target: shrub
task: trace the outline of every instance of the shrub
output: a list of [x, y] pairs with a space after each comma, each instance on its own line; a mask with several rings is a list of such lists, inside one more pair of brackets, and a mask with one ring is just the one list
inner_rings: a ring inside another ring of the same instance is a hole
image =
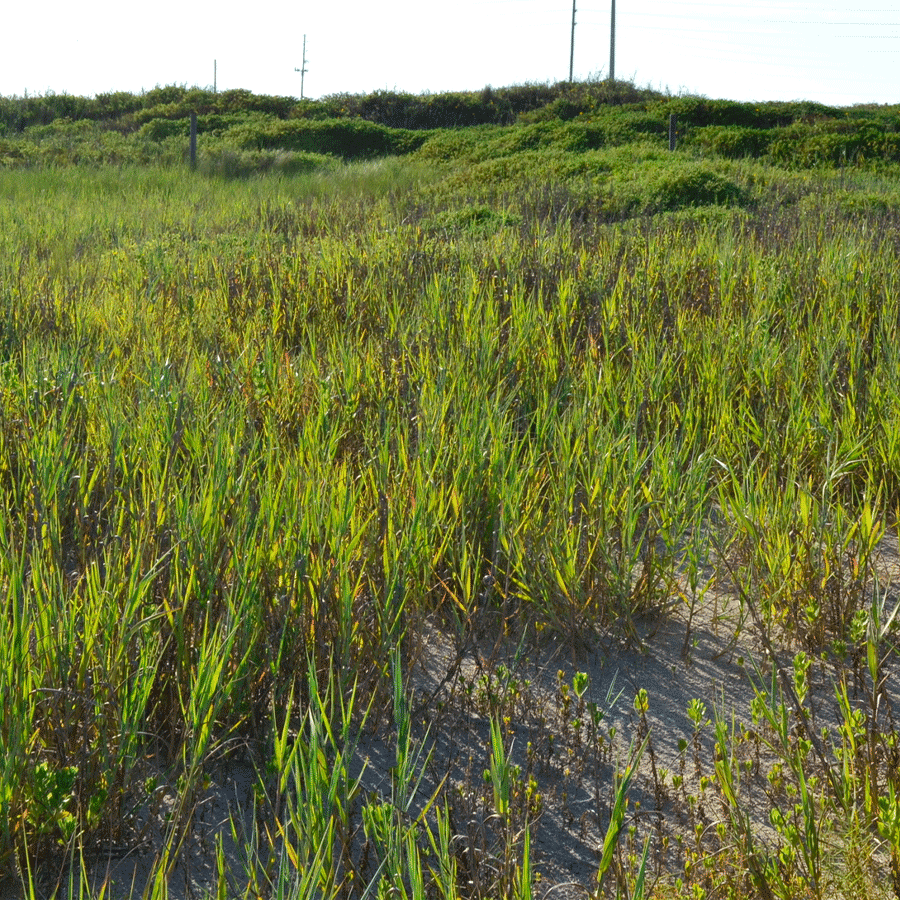
[[387, 155], [402, 155], [413, 151], [423, 144], [428, 136], [428, 132], [414, 132], [386, 128], [364, 120], [354, 119], [312, 121], [300, 119], [277, 121], [266, 128], [259, 129], [255, 134], [245, 135], [244, 149], [251, 149], [248, 145], [255, 143], [257, 149], [280, 149], [332, 155], [348, 159], [368, 158]]
[[240, 179], [271, 172], [289, 176], [297, 176], [334, 168], [337, 163], [333, 158], [311, 153], [284, 151], [239, 151], [231, 149], [221, 149], [202, 154], [199, 167], [202, 174], [228, 179]]
[[303, 175], [318, 171], [334, 169], [338, 164], [333, 158], [319, 154], [287, 151], [276, 152], [272, 161], [272, 170], [287, 175]]
[[96, 95], [91, 112], [91, 117], [95, 119], [117, 119], [129, 113], [133, 113], [143, 108], [143, 97], [127, 92], [114, 92], [112, 93], [104, 93]]
[[893, 132], [887, 132], [884, 125], [870, 120], [855, 120], [842, 119], [835, 121], [827, 121], [813, 125], [799, 124], [781, 130], [773, 136], [769, 150], [769, 159], [776, 164], [791, 168], [839, 167], [843, 165], [856, 165], [875, 160], [890, 162], [900, 161], [900, 136]]
[[702, 165], [693, 164], [679, 167], [674, 171], [666, 169], [648, 185], [646, 211], [651, 212], [670, 211], [687, 207], [711, 205], [740, 205], [746, 201], [745, 192], [733, 181]]
[[[227, 133], [238, 146], [255, 147], [255, 139], [258, 134], [270, 127], [275, 120], [271, 117], [252, 112], [250, 113], [213, 113], [197, 116], [197, 134], [216, 134]], [[139, 130], [141, 135], [152, 140], [160, 140], [173, 136], [188, 136], [190, 132], [190, 112], [174, 117], [165, 116], [152, 119], [144, 123]]]
[[214, 96], [213, 106], [216, 111], [222, 113], [260, 113], [277, 118], [284, 119], [291, 115], [298, 102], [294, 97], [266, 95], [256, 95], [247, 90], [236, 89], [223, 92]]
[[627, 113], [616, 112], [605, 112], [598, 117], [582, 118], [564, 125], [560, 132], [559, 145], [574, 151], [592, 150], [607, 147], [619, 146], [645, 140], [649, 137], [661, 140], [667, 136], [667, 127], [662, 121], [642, 111], [631, 111]]
[[810, 122], [822, 118], [842, 115], [842, 110], [807, 101], [754, 103], [725, 100], [712, 100], [704, 97], [687, 96], [670, 99], [657, 105], [653, 111], [660, 113], [666, 118], [671, 114], [677, 115], [680, 125], [701, 128], [709, 126], [735, 126], [747, 128], [767, 128], [784, 127], [799, 121]]
[[831, 203], [843, 216], [867, 216], [891, 214], [895, 216], [900, 214], [900, 193], [882, 194], [869, 191], [836, 193], [831, 199]]
[[144, 93], [143, 98], [144, 102], [143, 105], [145, 109], [160, 105], [173, 104], [177, 103], [183, 99], [187, 92], [186, 86], [182, 85], [171, 85], [163, 87], [157, 85], [156, 87]]
[[326, 97], [321, 103], [331, 116], [340, 117], [359, 118], [388, 127], [415, 130], [466, 127], [494, 123], [510, 123], [516, 118], [510, 104], [489, 87], [479, 92], [458, 92], [416, 95], [389, 91], [380, 91], [361, 96], [342, 94]]
[[0, 140], [0, 168], [9, 168], [18, 167], [27, 164], [28, 160], [25, 150], [18, 142]]
[[320, 120], [334, 117], [331, 110], [324, 102], [317, 100], [303, 99], [294, 104], [285, 118], [294, 119]]
[[418, 156], [429, 160], [446, 161], [466, 159], [473, 160], [481, 157], [481, 148], [488, 136], [495, 133], [497, 129], [488, 126], [480, 128], [459, 130], [439, 130], [428, 136], [421, 146], [416, 152]]
[[460, 232], [480, 236], [493, 234], [506, 227], [513, 227], [519, 225], [523, 219], [519, 215], [504, 211], [498, 211], [486, 205], [478, 204], [458, 209], [446, 210], [431, 218], [423, 219], [420, 224], [423, 231], [442, 232]]
[[156, 118], [147, 122], [140, 127], [139, 132], [141, 136], [154, 141], [160, 141], [173, 136], [187, 136], [190, 131], [190, 121], [185, 118]]
[[730, 159], [735, 159], [751, 157], [758, 158], [768, 150], [776, 132], [752, 127], [726, 126], [710, 126], [699, 130], [691, 135], [690, 143], [698, 145], [705, 151]]
[[360, 118], [389, 127], [414, 130], [469, 127], [486, 124], [508, 125], [525, 115], [531, 122], [568, 120], [605, 106], [617, 106], [660, 99], [661, 95], [653, 91], [637, 88], [630, 82], [610, 82], [604, 80], [577, 83], [529, 84], [496, 89], [488, 86], [477, 92], [454, 92], [416, 95], [389, 91], [380, 91], [365, 95], [337, 94], [325, 98], [316, 105], [304, 105], [301, 115], [306, 118], [312, 118], [323, 114], [334, 118]]

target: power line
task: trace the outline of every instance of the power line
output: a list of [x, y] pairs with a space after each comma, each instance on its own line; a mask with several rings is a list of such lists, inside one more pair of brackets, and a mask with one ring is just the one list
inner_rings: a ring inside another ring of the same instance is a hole
[[[775, 12], [786, 14], [794, 12], [813, 11], [814, 8], [806, 7], [793, 8], [780, 6], [770, 6], [750, 5], [733, 7], [723, 10], [720, 4], [697, 4], [685, 3], [681, 6], [700, 6], [706, 8], [715, 7], [723, 14], [715, 17], [719, 21], [726, 20], [743, 21], [763, 19], [756, 12]], [[686, 13], [666, 11], [638, 11], [629, 9], [625, 11], [626, 17], [631, 18], [709, 20], [710, 16], [700, 13]], [[798, 24], [819, 24], [828, 26], [867, 25], [890, 27], [900, 25], [896, 22], [883, 22], [873, 21], [855, 22], [835, 21], [825, 18], [810, 20], [779, 19], [765, 18], [764, 21], [783, 22]], [[828, 14], [849, 13], [856, 14], [868, 12], [873, 13], [897, 13], [897, 9], [854, 9], [852, 10], [826, 10]], [[604, 7], [582, 7], [582, 12], [605, 13]], [[745, 9], [754, 14], [740, 14], [739, 9]]]
[[900, 23], [894, 22], [842, 22], [820, 21], [782, 20], [763, 20], [776, 24], [789, 24], [808, 25], [831, 26], [860, 27], [867, 27], [871, 26], [882, 27], [900, 27]]
[[[835, 13], [843, 11], [857, 13], [897, 13], [897, 8], [859, 8], [855, 7], [844, 10], [831, 9], [825, 10], [820, 6], [795, 6], [778, 3], [770, 4], [745, 3], [732, 5], [729, 9], [775, 10], [786, 12], [796, 11], [827, 12]], [[701, 2], [701, 0], [680, 0], [679, 6], [689, 6], [694, 7], [722, 9], [722, 4], [718, 2]], [[631, 13], [635, 15], [657, 15], [654, 13]]]
[[[900, 27], [900, 22], [882, 22], [870, 20], [858, 22], [842, 21], [834, 21], [821, 19], [815, 20], [803, 20], [764, 18], [757, 16], [724, 16], [716, 19], [720, 21], [736, 21], [740, 22], [753, 21], [760, 21], [790, 24], [809, 24], [825, 26], [863, 26]], [[655, 13], [628, 11], [626, 15], [630, 18], [671, 19], [698, 21], [710, 21], [710, 17], [703, 15], [683, 15], [675, 13]], [[584, 9], [583, 12], [595, 12], [602, 13], [603, 9]]]
[[[659, 31], [695, 34], [732, 34], [731, 30], [726, 28], [712, 29], [682, 28], [674, 26], [649, 26], [641, 25], [641, 31]], [[900, 34], [894, 35], [851, 35], [845, 34], [839, 36], [844, 39], [882, 39], [895, 40], [900, 39]], [[742, 30], [740, 34], [746, 36], [779, 37], [779, 31], [752, 31]], [[791, 37], [785, 33], [784, 37]], [[835, 37], [835, 35], [826, 35], [830, 37]]]

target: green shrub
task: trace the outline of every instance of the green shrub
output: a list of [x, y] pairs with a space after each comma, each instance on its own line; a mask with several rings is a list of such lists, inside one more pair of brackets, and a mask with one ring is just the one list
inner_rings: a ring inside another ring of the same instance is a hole
[[541, 120], [558, 119], [564, 121], [569, 121], [593, 109], [594, 104], [586, 97], [577, 98], [564, 96], [556, 99], [541, 109]]
[[602, 120], [608, 143], [613, 145], [628, 143], [638, 139], [657, 138], [668, 138], [668, 122], [640, 106], [633, 109], [610, 111]]
[[474, 160], [481, 157], [482, 144], [498, 131], [494, 126], [485, 126], [478, 128], [459, 130], [438, 130], [428, 136], [416, 153], [418, 157], [425, 159], [445, 162], [455, 160]]
[[417, 149], [428, 137], [428, 132], [414, 132], [386, 128], [367, 121], [356, 119], [311, 121], [298, 119], [277, 121], [265, 128], [244, 135], [242, 149], [280, 149], [332, 155], [348, 159], [368, 158], [387, 155], [402, 155]]
[[295, 103], [288, 114], [285, 118], [300, 119], [319, 120], [336, 117], [327, 103], [319, 100], [313, 100], [306, 98]]
[[414, 130], [471, 127], [487, 124], [509, 125], [524, 116], [529, 122], [570, 120], [600, 108], [661, 99], [661, 94], [645, 89], [639, 89], [629, 82], [610, 83], [604, 80], [575, 83], [561, 82], [554, 84], [528, 84], [495, 89], [490, 86], [476, 92], [454, 92], [416, 95], [382, 90], [368, 95], [337, 94], [304, 106], [301, 115], [305, 118], [315, 118], [323, 115], [336, 118], [361, 118], [389, 127]]
[[11, 168], [21, 166], [28, 162], [28, 157], [21, 142], [15, 142], [7, 140], [0, 140], [0, 167], [5, 168]]
[[134, 112], [134, 121], [140, 125], [159, 119], [188, 119], [193, 112], [201, 119], [218, 115], [233, 120], [243, 117], [254, 118], [262, 116], [271, 119], [283, 119], [293, 114], [297, 101], [290, 97], [256, 95], [246, 90], [232, 90], [219, 93], [198, 89], [193, 89], [168, 102], [149, 104]]
[[286, 175], [303, 175], [318, 171], [326, 171], [334, 169], [338, 164], [334, 158], [319, 154], [300, 152], [280, 151], [275, 153], [272, 161], [271, 170]]
[[421, 129], [466, 127], [503, 121], [512, 121], [513, 116], [508, 104], [499, 104], [491, 88], [479, 93], [448, 93], [419, 95], [401, 94], [385, 91], [371, 94], [361, 100], [358, 113], [362, 118], [394, 128]]
[[[266, 130], [277, 120], [270, 116], [255, 112], [240, 112], [236, 113], [210, 113], [197, 116], [197, 134], [219, 134], [226, 133], [237, 146], [253, 146], [257, 135]], [[141, 135], [152, 140], [160, 140], [175, 136], [188, 136], [190, 132], [190, 113], [177, 116], [155, 118], [145, 122], [138, 131]]]
[[172, 136], [187, 136], [190, 132], [190, 119], [178, 118], [156, 118], [145, 123], [139, 129], [139, 135], [154, 141], [160, 141]]
[[481, 236], [493, 234], [506, 227], [515, 227], [521, 223], [523, 217], [506, 211], [498, 211], [486, 205], [477, 204], [459, 209], [446, 210], [433, 217], [424, 219], [419, 223], [423, 231], [442, 232], [459, 232]]
[[693, 133], [689, 142], [700, 147], [705, 151], [730, 159], [751, 158], [758, 158], [767, 151], [776, 132], [752, 127], [728, 126], [708, 126]]
[[846, 165], [859, 165], [871, 161], [900, 162], [900, 135], [887, 129], [885, 125], [872, 120], [843, 118], [838, 120], [821, 122], [813, 125], [799, 124], [778, 131], [772, 138], [768, 155], [771, 162], [790, 168], [840, 167]]
[[173, 104], [182, 100], [187, 92], [187, 87], [183, 85], [170, 85], [162, 87], [158, 85], [156, 87], [148, 91], [143, 94], [144, 106], [145, 109], [164, 104]]
[[126, 92], [110, 92], [96, 95], [91, 112], [91, 117], [95, 119], [117, 119], [127, 114], [136, 112], [143, 108], [143, 100], [141, 96]]
[[581, 117], [565, 125], [560, 132], [559, 145], [574, 151], [591, 150], [609, 146], [619, 146], [653, 138], [661, 140], [667, 136], [667, 126], [659, 119], [641, 110], [634, 110], [626, 113], [609, 110], [595, 117]]
[[379, 91], [366, 95], [337, 94], [324, 98], [322, 105], [332, 117], [359, 118], [388, 127], [415, 130], [468, 127], [484, 124], [512, 122], [516, 118], [511, 106], [488, 87], [480, 92], [456, 92], [418, 95], [389, 91]]
[[134, 114], [134, 120], [137, 125], [142, 126], [158, 120], [180, 120], [190, 116], [190, 110], [186, 111], [181, 103], [174, 102], [166, 104], [157, 104], [151, 107], [146, 107]]
[[215, 95], [214, 110], [221, 113], [260, 113], [283, 119], [291, 115], [298, 101], [294, 98], [287, 96], [257, 95], [247, 90], [241, 89], [234, 89]]
[[784, 127], [799, 121], [809, 121], [842, 115], [842, 110], [807, 101], [797, 102], [774, 102], [758, 103], [723, 100], [712, 100], [704, 97], [686, 96], [667, 100], [653, 107], [652, 111], [661, 114], [667, 119], [670, 114], [677, 115], [681, 127], [734, 126], [748, 128], [767, 128]]
[[199, 167], [202, 174], [229, 179], [239, 179], [270, 172], [290, 176], [309, 174], [316, 171], [331, 169], [336, 165], [334, 158], [310, 153], [286, 151], [239, 151], [230, 148], [201, 154]]
[[60, 118], [47, 125], [37, 125], [28, 127], [23, 134], [26, 139], [37, 142], [54, 138], [67, 138], [71, 140], [81, 138], [96, 131], [96, 124], [87, 120], [73, 121], [68, 118]]
[[511, 155], [550, 147], [559, 142], [562, 133], [560, 123], [547, 123], [512, 127], [496, 131], [490, 141], [486, 141], [481, 145], [479, 155], [481, 159], [488, 159]]
[[845, 191], [847, 192], [836, 193], [831, 197], [830, 201], [841, 214], [848, 216], [867, 216], [887, 214], [897, 215], [900, 211], [900, 192], [894, 192], [890, 194], [881, 194], [869, 191]]
[[674, 170], [665, 170], [649, 183], [646, 196], [646, 211], [651, 212], [659, 212], [710, 205], [740, 205], [746, 201], [745, 192], [735, 182], [700, 164], [683, 165]]

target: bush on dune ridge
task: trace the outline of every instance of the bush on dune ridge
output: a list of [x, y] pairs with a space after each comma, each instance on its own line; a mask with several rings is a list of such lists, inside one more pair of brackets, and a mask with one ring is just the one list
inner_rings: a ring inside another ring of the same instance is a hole
[[[417, 152], [434, 160], [478, 163], [538, 150], [564, 151], [572, 154], [647, 142], [665, 145], [670, 114], [677, 115], [680, 151], [725, 159], [759, 159], [790, 169], [888, 166], [900, 160], [900, 118], [896, 107], [856, 107], [843, 110], [809, 102], [752, 104], [687, 96], [670, 97], [623, 82], [590, 81], [581, 83], [535, 84], [468, 92], [414, 95], [385, 91], [364, 95], [337, 95], [316, 100], [258, 96], [240, 89], [215, 93], [204, 89], [173, 86], [156, 88], [141, 95], [107, 94], [88, 99], [49, 94], [41, 97], [0, 98], [0, 134], [5, 133], [3, 165], [75, 163], [94, 160], [127, 161], [130, 140], [135, 161], [171, 157], [165, 142], [187, 139], [189, 113], [197, 112], [199, 133], [236, 151], [294, 151], [352, 159]], [[112, 153], [107, 131], [127, 138]], [[73, 149], [78, 141], [96, 148], [87, 152]]]

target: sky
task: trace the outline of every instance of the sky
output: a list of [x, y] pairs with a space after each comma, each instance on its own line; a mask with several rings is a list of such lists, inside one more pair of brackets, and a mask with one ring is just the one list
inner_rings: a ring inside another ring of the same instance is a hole
[[[109, 0], [44, 0], [39, 4], [7, 3], [2, 16], [3, 39], [0, 54], [0, 95], [65, 93], [89, 96], [110, 91], [140, 92], [161, 85], [175, 84], [300, 97], [304, 38], [306, 34], [306, 70], [302, 84], [304, 97], [391, 90], [421, 93], [560, 81], [569, 78], [572, 0], [380, 0], [264, 0], [230, 5], [192, 0], [156, 0], [152, 3], [114, 3]], [[861, 0], [862, 8], [829, 0], [759, 0], [755, 2], [696, 0], [616, 0], [615, 77], [667, 92], [748, 101], [807, 99], [841, 107], [861, 103], [900, 103], [900, 1]], [[610, 0], [575, 0], [574, 77], [578, 80], [609, 75]]]

